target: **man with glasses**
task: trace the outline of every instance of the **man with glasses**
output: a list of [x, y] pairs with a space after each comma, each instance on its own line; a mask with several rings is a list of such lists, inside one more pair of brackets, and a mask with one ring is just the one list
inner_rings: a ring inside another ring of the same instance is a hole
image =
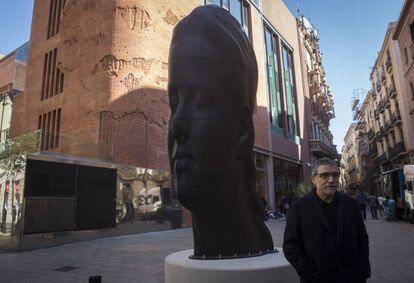
[[339, 282], [343, 283], [350, 282], [365, 282], [370, 276], [370, 270], [368, 236], [358, 204], [355, 199], [337, 191], [339, 180], [339, 169], [337, 164], [333, 159], [323, 158], [314, 162], [312, 166], [312, 182], [315, 188], [306, 196], [292, 203], [288, 213], [284, 237], [283, 251], [287, 259], [296, 270], [302, 282], [334, 283]]

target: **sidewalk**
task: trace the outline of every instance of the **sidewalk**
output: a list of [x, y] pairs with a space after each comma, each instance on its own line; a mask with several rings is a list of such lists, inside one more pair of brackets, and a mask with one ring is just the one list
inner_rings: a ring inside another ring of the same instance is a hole
[[[164, 258], [171, 253], [178, 251], [192, 248], [192, 229], [182, 229], [125, 236], [81, 242], [64, 246], [16, 253], [0, 253], [0, 282], [88, 282], [89, 276], [102, 275], [102, 282], [130, 282], [159, 283], [164, 282]], [[381, 220], [366, 220], [366, 224], [370, 237], [372, 277], [369, 281], [377, 283], [388, 282], [402, 283], [414, 281], [414, 225], [404, 222], [388, 222]], [[280, 247], [282, 243], [284, 226], [285, 222], [278, 220], [269, 220], [267, 223], [272, 233], [275, 245]]]

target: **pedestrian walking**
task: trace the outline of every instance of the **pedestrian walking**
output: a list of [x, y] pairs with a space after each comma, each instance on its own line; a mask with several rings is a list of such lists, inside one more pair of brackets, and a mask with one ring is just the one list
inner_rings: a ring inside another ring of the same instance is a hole
[[339, 169], [337, 164], [333, 159], [323, 158], [316, 161], [312, 166], [312, 179], [315, 189], [307, 195], [293, 202], [288, 213], [284, 236], [283, 251], [287, 259], [296, 270], [302, 282], [334, 283], [338, 282], [365, 282], [370, 276], [370, 270], [368, 236], [357, 201], [343, 193], [337, 191], [339, 180]]
[[378, 211], [380, 212], [380, 216], [384, 216], [385, 214], [384, 203], [385, 199], [381, 193], [377, 198], [378, 202]]
[[281, 197], [279, 204], [279, 209], [282, 214], [286, 215], [289, 208], [289, 200], [288, 198], [284, 193]]
[[359, 205], [360, 209], [361, 212], [364, 220], [366, 220], [366, 211], [367, 197], [365, 192], [361, 191], [359, 191], [357, 195], [357, 201]]
[[377, 213], [378, 205], [378, 201], [376, 196], [372, 194], [373, 195], [370, 195], [368, 199], [369, 207], [372, 219], [375, 220], [379, 219], [378, 218]]

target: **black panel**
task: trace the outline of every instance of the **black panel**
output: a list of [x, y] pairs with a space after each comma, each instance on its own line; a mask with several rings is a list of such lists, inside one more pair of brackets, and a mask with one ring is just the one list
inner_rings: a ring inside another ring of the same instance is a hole
[[26, 199], [25, 204], [24, 234], [64, 231], [75, 230], [75, 199]]
[[92, 229], [113, 228], [115, 227], [116, 211], [116, 205], [115, 201], [116, 197], [116, 169], [100, 168], [84, 166], [79, 166], [78, 171], [77, 207], [76, 216], [76, 229], [79, 230]]
[[76, 165], [53, 162], [41, 161], [28, 159], [26, 169], [25, 197], [75, 197], [76, 187]]

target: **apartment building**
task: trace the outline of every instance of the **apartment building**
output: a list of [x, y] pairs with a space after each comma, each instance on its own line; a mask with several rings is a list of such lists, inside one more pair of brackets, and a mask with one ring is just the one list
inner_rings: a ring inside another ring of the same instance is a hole
[[414, 147], [413, 142], [414, 144], [414, 69], [413, 71], [414, 62], [414, 1], [406, 0], [402, 9], [393, 34], [393, 40], [397, 42], [397, 45], [400, 52], [396, 58], [398, 60], [400, 68], [399, 73], [401, 80], [401, 92], [404, 94], [401, 98], [401, 113], [403, 121], [404, 141], [405, 141], [407, 156], [407, 160], [410, 164], [414, 164], [414, 153], [413, 151]]
[[357, 123], [352, 123], [348, 129], [344, 139], [344, 144], [342, 148], [341, 169], [342, 172], [341, 185], [342, 188], [347, 191], [351, 191], [358, 186], [360, 181], [359, 176], [359, 171], [358, 166], [359, 162], [358, 157], [358, 145], [357, 138], [358, 132], [357, 127], [358, 127]]
[[398, 25], [394, 22], [389, 24], [381, 49], [377, 57], [370, 76], [372, 88], [367, 94], [362, 105], [357, 111], [357, 133], [359, 148], [356, 153], [361, 160], [358, 164], [358, 169], [363, 173], [359, 175], [358, 185], [365, 189], [377, 193], [390, 193], [393, 186], [398, 186], [396, 181], [392, 182], [392, 179], [398, 179], [399, 170], [406, 164], [410, 164], [410, 153], [413, 148], [413, 125], [409, 113], [407, 92], [404, 86], [403, 72], [404, 68], [401, 58], [400, 49], [397, 42], [392, 39]]
[[308, 86], [309, 90], [310, 106], [311, 113], [309, 114], [311, 118], [310, 121], [309, 145], [311, 154], [311, 162], [319, 158], [326, 157], [337, 159], [337, 152], [336, 147], [333, 143], [333, 137], [329, 128], [331, 119], [335, 117], [333, 97], [331, 93], [329, 85], [327, 84], [325, 71], [322, 62], [322, 55], [319, 48], [319, 40], [317, 30], [304, 15], [297, 18], [300, 37], [302, 42], [305, 73], [304, 74], [304, 80]]

